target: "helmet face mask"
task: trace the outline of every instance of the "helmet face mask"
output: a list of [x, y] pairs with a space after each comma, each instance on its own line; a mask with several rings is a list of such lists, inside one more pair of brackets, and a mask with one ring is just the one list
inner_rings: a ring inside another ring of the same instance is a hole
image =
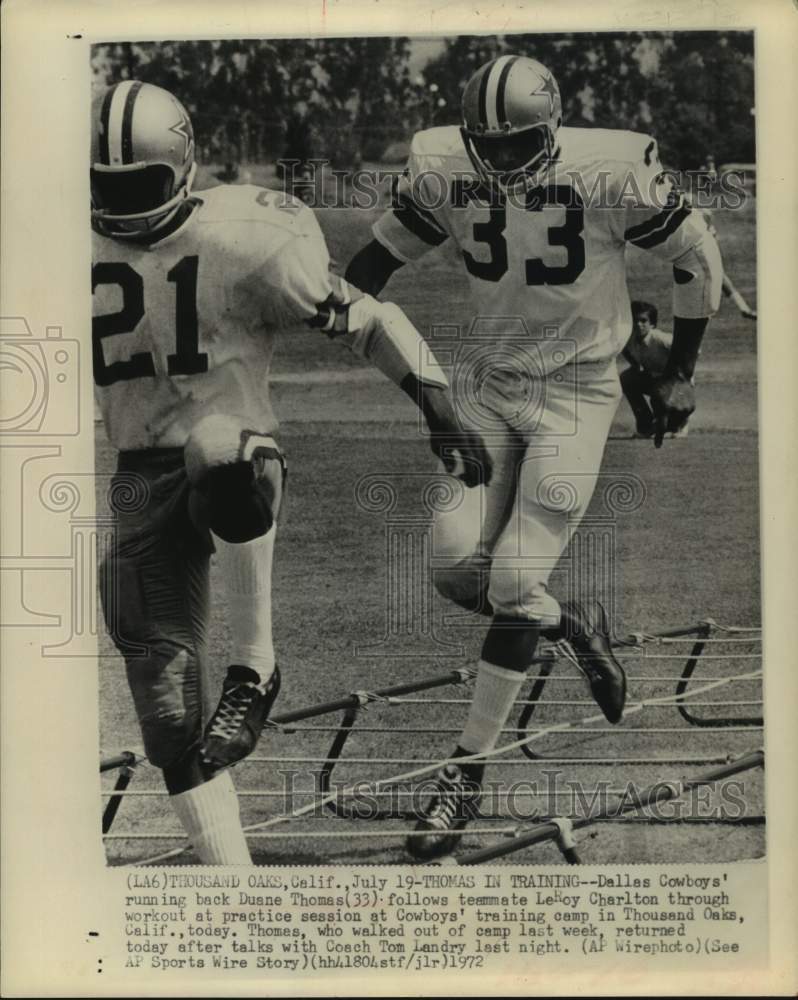
[[176, 213], [182, 202], [190, 195], [197, 164], [192, 164], [189, 174], [182, 186], [175, 193], [175, 179], [173, 170], [166, 164], [156, 164], [132, 169], [126, 172], [96, 168], [91, 169], [92, 217], [98, 229], [106, 234], [121, 237], [154, 232], [165, 226]]
[[91, 186], [93, 223], [98, 232], [118, 238], [130, 238], [156, 232], [166, 226], [189, 196], [195, 174], [193, 130], [185, 109], [171, 94], [159, 87], [125, 80], [111, 88], [95, 100], [92, 110]]
[[562, 121], [562, 108], [558, 86], [553, 76], [542, 64], [525, 57], [506, 55], [493, 60], [480, 68], [472, 77], [465, 88], [462, 105], [463, 121], [461, 132], [467, 152], [480, 178], [491, 188], [499, 188], [502, 192], [527, 190], [541, 185], [558, 154], [557, 133]]
[[472, 135], [463, 129], [463, 138], [470, 156], [481, 177], [490, 185], [497, 185], [502, 191], [531, 189], [539, 186], [544, 179], [553, 161], [555, 137], [547, 127], [538, 125], [522, 131], [497, 135]]

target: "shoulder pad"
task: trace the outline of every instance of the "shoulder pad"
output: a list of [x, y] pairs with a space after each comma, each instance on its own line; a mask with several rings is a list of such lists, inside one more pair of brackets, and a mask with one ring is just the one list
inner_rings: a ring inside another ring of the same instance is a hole
[[461, 165], [470, 169], [471, 164], [464, 146], [459, 128], [455, 126], [446, 126], [425, 130], [415, 134], [411, 142], [410, 160], [414, 168], [431, 169], [436, 165], [446, 164], [447, 168]]
[[299, 200], [279, 190], [273, 190], [250, 184], [242, 185], [222, 185], [197, 193], [204, 203], [203, 222], [260, 222], [288, 229], [293, 232], [301, 232], [315, 221], [312, 210]]
[[578, 164], [585, 161], [630, 164], [641, 162], [648, 166], [658, 154], [656, 141], [649, 135], [632, 131], [588, 128], [564, 128], [559, 131], [562, 147], [562, 159], [569, 164]]

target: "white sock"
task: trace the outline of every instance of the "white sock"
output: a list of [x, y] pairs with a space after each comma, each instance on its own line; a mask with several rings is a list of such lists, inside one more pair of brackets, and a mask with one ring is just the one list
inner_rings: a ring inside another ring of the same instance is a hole
[[252, 863], [248, 847], [241, 823], [238, 798], [229, 771], [222, 771], [209, 781], [186, 791], [170, 797], [170, 801], [202, 864], [227, 865], [248, 865]]
[[217, 566], [221, 574], [228, 603], [228, 618], [232, 639], [229, 663], [250, 667], [259, 674], [261, 682], [267, 681], [274, 671], [275, 659], [272, 635], [271, 583], [275, 529], [274, 525], [267, 534], [246, 543], [234, 544], [213, 536], [217, 557]]
[[494, 747], [507, 720], [526, 676], [525, 671], [515, 671], [480, 660], [473, 696], [467, 721], [459, 742], [462, 748], [473, 753], [488, 751]]

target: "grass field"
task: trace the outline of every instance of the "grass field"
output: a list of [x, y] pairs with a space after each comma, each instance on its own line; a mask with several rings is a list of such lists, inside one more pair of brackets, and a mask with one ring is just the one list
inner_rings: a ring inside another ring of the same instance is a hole
[[[479, 620], [460, 626], [442, 624], [453, 608], [436, 597], [435, 616], [439, 637], [462, 647], [457, 656], [391, 655], [355, 651], [379, 640], [386, 630], [385, 518], [355, 503], [356, 483], [367, 473], [435, 469], [412, 403], [337, 345], [311, 331], [282, 336], [275, 357], [273, 391], [291, 471], [289, 502], [278, 540], [274, 586], [275, 641], [284, 681], [277, 713], [345, 695], [427, 677], [475, 663], [483, 633]], [[760, 621], [755, 327], [725, 301], [705, 340], [697, 381], [698, 405], [687, 440], [667, 441], [659, 452], [649, 442], [628, 440], [633, 425], [627, 405], [621, 403], [604, 460], [605, 473], [633, 473], [645, 482], [648, 497], [640, 510], [617, 516], [617, 633], [665, 628], [711, 617], [724, 624], [755, 625]], [[743, 730], [705, 731], [687, 725], [671, 706], [632, 717], [616, 729], [546, 738], [540, 752], [592, 758], [660, 757], [660, 765], [588, 764], [564, 768], [562, 780], [607, 781], [614, 787], [695, 773], [701, 767], [667, 762], [667, 758], [725, 757], [759, 746], [761, 733]], [[581, 849], [589, 862], [721, 861], [762, 856], [765, 828], [754, 820], [748, 825], [601, 823]], [[447, 755], [465, 716], [466, 703], [368, 707], [346, 754], [372, 763], [341, 764], [334, 774], [341, 781], [381, 778], [409, 768], [373, 763], [376, 758], [424, 759]], [[252, 842], [256, 863], [403, 863], [399, 820], [374, 824], [317, 817], [278, 827], [282, 839]], [[434, 253], [419, 267], [398, 272], [388, 290], [425, 334], [435, 323], [469, 323], [471, 312], [462, 267], [450, 253]], [[104, 637], [101, 648], [101, 745], [105, 753], [141, 746], [121, 661]], [[739, 213], [715, 213], [726, 269], [755, 306], [755, 215], [751, 205]], [[249, 762], [236, 769], [245, 823], [261, 822], [284, 807], [281, 799], [250, 794], [284, 788], [280, 768], [317, 766]], [[637, 252], [629, 260], [630, 293], [660, 306], [662, 327], [670, 326], [670, 269]], [[177, 832], [176, 824], [162, 797], [137, 796], [123, 803], [113, 833]], [[328, 210], [319, 213], [334, 258], [343, 264], [368, 237], [369, 213]], [[545, 696], [584, 704], [541, 708], [534, 725], [593, 714], [573, 676], [559, 666]], [[319, 757], [333, 733], [309, 731], [266, 734], [257, 755]], [[681, 660], [638, 659], [630, 660], [631, 697], [673, 694], [673, 684], [641, 679], [680, 672]], [[738, 674], [758, 667], [755, 644], [716, 645], [710, 651], [735, 657], [702, 663], [698, 677]], [[128, 840], [109, 841], [110, 863], [136, 860], [173, 847], [176, 842]], [[541, 779], [542, 768], [516, 752], [489, 770], [490, 780]], [[221, 680], [228, 638], [223, 601], [218, 600], [212, 637], [213, 672]], [[747, 814], [756, 818], [763, 810], [761, 772], [744, 774]], [[488, 832], [507, 822], [487, 819], [464, 838], [463, 853], [497, 839]], [[756, 683], [729, 684], [708, 697], [745, 700], [760, 697]], [[507, 858], [511, 863], [556, 862], [559, 854], [549, 844]], [[97, 471], [111, 469], [113, 455], [98, 427]], [[145, 765], [131, 787], [158, 790], [159, 774]], [[341, 832], [364, 829], [390, 833], [377, 839], [341, 837]], [[439, 696], [468, 701], [463, 689], [444, 688]], [[329, 715], [302, 725], [332, 726]], [[652, 649], [673, 656], [686, 647]], [[598, 495], [590, 514], [601, 513]], [[188, 851], [176, 863], [193, 861]], [[308, 775], [295, 786], [310, 787]]]

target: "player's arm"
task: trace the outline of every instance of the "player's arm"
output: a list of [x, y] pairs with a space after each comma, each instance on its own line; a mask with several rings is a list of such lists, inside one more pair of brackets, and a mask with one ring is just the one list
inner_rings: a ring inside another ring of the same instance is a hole
[[326, 243], [310, 209], [302, 220], [302, 230], [261, 273], [268, 278], [270, 289], [264, 289], [264, 302], [271, 322], [282, 325], [298, 320], [346, 344], [356, 355], [369, 361], [404, 391], [422, 411], [430, 431], [432, 451], [442, 460], [447, 471], [454, 472], [460, 457], [463, 467], [457, 474], [469, 486], [489, 482], [491, 474], [491, 462], [479, 435], [460, 428], [450, 400], [447, 378], [434, 355], [403, 311], [395, 303], [379, 301], [330, 272]]
[[384, 246], [377, 239], [373, 239], [357, 252], [348, 265], [346, 272], [346, 280], [353, 286], [374, 296], [380, 293], [394, 272], [404, 265], [404, 261], [398, 259]]
[[343, 340], [355, 354], [371, 362], [408, 395], [423, 413], [431, 435], [431, 447], [449, 472], [456, 471], [468, 487], [490, 482], [491, 461], [480, 435], [461, 428], [451, 403], [446, 375], [432, 352], [403, 311], [393, 302], [381, 302], [334, 275], [330, 275], [332, 291], [315, 316], [308, 321], [309, 325], [321, 329], [331, 337]]
[[430, 250], [442, 244], [449, 234], [429, 206], [432, 202], [425, 197], [424, 180], [417, 157], [411, 149], [410, 162], [402, 175], [393, 182], [391, 207], [377, 221], [372, 228], [374, 238], [354, 256], [347, 268], [345, 278], [351, 285], [374, 296], [379, 294], [394, 272], [405, 264], [418, 259]]
[[656, 382], [652, 396], [656, 422], [655, 445], [660, 448], [666, 431], [677, 431], [696, 407], [692, 379], [701, 344], [709, 319], [717, 310], [720, 301], [723, 267], [717, 243], [701, 214], [694, 211], [661, 171], [654, 141], [641, 136], [641, 140], [647, 140], [640, 161], [634, 166], [637, 183], [635, 198], [626, 206], [624, 238], [628, 244], [650, 252], [673, 265], [673, 341], [665, 372]]

